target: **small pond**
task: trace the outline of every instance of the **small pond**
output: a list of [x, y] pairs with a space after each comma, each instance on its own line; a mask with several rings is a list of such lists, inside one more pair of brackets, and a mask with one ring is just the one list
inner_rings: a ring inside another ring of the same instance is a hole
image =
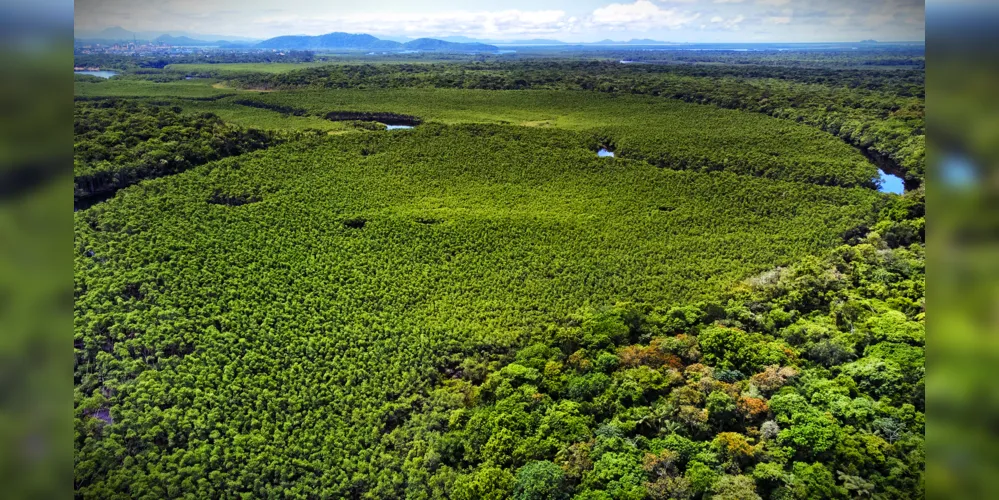
[[411, 125], [393, 125], [390, 124], [386, 125], [387, 130], [407, 129], [411, 129], [414, 127]]
[[888, 193], [899, 194], [903, 194], [904, 190], [904, 186], [903, 179], [897, 176], [881, 171], [880, 174], [881, 185], [879, 191]]
[[597, 151], [597, 156], [600, 157], [614, 157], [615, 153], [606, 149], [607, 148], [602, 148]]
[[946, 184], [952, 187], [967, 188], [977, 183], [978, 169], [973, 161], [968, 157], [956, 152], [953, 152], [944, 154], [938, 165], [943, 180]]
[[111, 77], [116, 75], [118, 73], [111, 71], [74, 71], [75, 74], [82, 74], [94, 76], [101, 78], [107, 79]]

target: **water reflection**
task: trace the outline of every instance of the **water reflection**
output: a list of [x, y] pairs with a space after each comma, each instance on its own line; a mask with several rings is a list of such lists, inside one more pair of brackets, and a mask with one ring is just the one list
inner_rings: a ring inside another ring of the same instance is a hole
[[880, 172], [880, 177], [881, 183], [879, 191], [888, 193], [899, 194], [903, 194], [904, 190], [904, 186], [903, 179], [897, 176], [881, 171]]
[[94, 76], [101, 78], [107, 79], [111, 77], [116, 75], [118, 73], [111, 71], [74, 71], [75, 74], [82, 74]]
[[943, 158], [939, 165], [943, 181], [949, 186], [962, 188], [970, 186], [975, 183], [977, 175], [975, 166], [971, 160], [965, 156], [957, 153], [948, 153]]

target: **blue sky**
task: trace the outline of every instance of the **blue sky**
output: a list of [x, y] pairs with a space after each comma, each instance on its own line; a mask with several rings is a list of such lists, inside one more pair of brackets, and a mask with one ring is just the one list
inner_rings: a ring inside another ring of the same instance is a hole
[[634, 37], [680, 42], [786, 42], [855, 41], [872, 38], [882, 41], [911, 41], [924, 39], [924, 4], [922, 0], [468, 0], [366, 0], [362, 1], [318, 0], [76, 0], [74, 22], [77, 33], [118, 26], [135, 31], [177, 31], [260, 38], [292, 34], [314, 35], [336, 31], [410, 37], [459, 35], [490, 39], [555, 38], [566, 41], [626, 40]]

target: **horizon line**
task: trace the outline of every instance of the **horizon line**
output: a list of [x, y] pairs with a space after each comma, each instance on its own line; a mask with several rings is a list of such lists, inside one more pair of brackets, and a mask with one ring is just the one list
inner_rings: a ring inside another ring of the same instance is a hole
[[[250, 36], [229, 34], [212, 36], [228, 37], [262, 41], [286, 36], [316, 37], [336, 33], [343, 33], [353, 35], [368, 35], [377, 38], [381, 36], [386, 37], [417, 39], [424, 38], [439, 39], [457, 37], [479, 40], [488, 40], [493, 43], [515, 42], [519, 40], [534, 40], [541, 39], [553, 41], [568, 45], [585, 44], [596, 44], [605, 40], [609, 40], [618, 44], [623, 44], [635, 40], [651, 40], [657, 42], [657, 45], [706, 44], [829, 44], [860, 43], [872, 40], [877, 43], [888, 44], [926, 44], [925, 38], [920, 40], [879, 40], [873, 37], [861, 40], [823, 41], [672, 41], [657, 40], [650, 38], [631, 38], [627, 40], [613, 40], [606, 37], [602, 39], [593, 41], [565, 41], [554, 37], [542, 35], [524, 35], [508, 39], [492, 38], [487, 35], [434, 35], [414, 36], [386, 33], [333, 31], [315, 35], [298, 33], [255, 38]], [[224, 38], [210, 40], [193, 38], [190, 34], [205, 36], [200, 33], [190, 33], [184, 30], [149, 30], [145, 33], [157, 33], [161, 36], [186, 37], [205, 42], [218, 41], [228, 41]], [[110, 26], [99, 30], [93, 29], [79, 30], [97, 32], [117, 28], [134, 33], [143, 33], [143, 31], [137, 31], [124, 28], [120, 26]], [[74, 40], [85, 39], [102, 39], [96, 36], [77, 36], [74, 29]], [[173, 32], [189, 33], [175, 36]]]

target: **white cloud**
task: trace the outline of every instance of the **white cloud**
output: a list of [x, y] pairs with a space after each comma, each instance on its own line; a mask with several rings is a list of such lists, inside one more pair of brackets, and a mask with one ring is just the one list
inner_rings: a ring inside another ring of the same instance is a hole
[[503, 11], [455, 11], [421, 14], [396, 12], [358, 13], [328, 18], [318, 17], [305, 17], [296, 15], [266, 16], [255, 19], [253, 23], [270, 28], [285, 27], [280, 31], [310, 34], [320, 34], [336, 31], [397, 34], [416, 36], [429, 34], [448, 35], [508, 36], [553, 34], [569, 32], [577, 25], [578, 19], [560, 10], [532, 11], [507, 10]]
[[[630, 31], [636, 36], [673, 36], [658, 32], [672, 31], [677, 39], [708, 41], [715, 39], [748, 40], [759, 27], [768, 26], [767, 39], [793, 41], [848, 39], [914, 40], [924, 38], [924, 0], [695, 0], [642, 0], [595, 0], [597, 8], [561, 1], [541, 0], [495, 11], [496, 0], [468, 0], [446, 2], [451, 8], [436, 7], [423, 0], [372, 0], [365, 2], [313, 0], [76, 0], [74, 23], [76, 30], [98, 30], [115, 25], [134, 31], [167, 31], [265, 38], [278, 35], [301, 34], [314, 35], [338, 31], [384, 35], [435, 36], [459, 35], [500, 39], [544, 37], [568, 40], [595, 40]], [[740, 28], [744, 35], [720, 33]]]
[[589, 19], [588, 25], [597, 29], [628, 30], [646, 31], [652, 29], [677, 29], [688, 25], [700, 17], [700, 13], [682, 12], [677, 9], [662, 9], [648, 0], [639, 0], [631, 4], [614, 3], [594, 10]]
[[711, 19], [711, 23], [719, 25], [720, 28], [730, 30], [738, 30], [741, 22], [745, 20], [744, 16], [740, 14], [730, 19], [726, 20], [720, 16], [715, 16]]

